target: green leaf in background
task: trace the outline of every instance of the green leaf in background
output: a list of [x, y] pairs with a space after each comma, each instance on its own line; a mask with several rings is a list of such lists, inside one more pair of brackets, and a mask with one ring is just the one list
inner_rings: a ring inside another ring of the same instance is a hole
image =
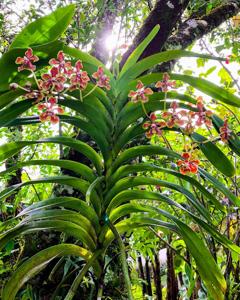
[[235, 169], [232, 163], [231, 162], [225, 155], [216, 145], [211, 142], [205, 142], [208, 140], [201, 135], [196, 133], [192, 133], [192, 138], [198, 143], [199, 147], [203, 153], [207, 158], [213, 165], [213, 166], [217, 168], [220, 172], [229, 177], [232, 177], [235, 173]]
[[17, 48], [26, 48], [38, 45], [41, 45], [49, 43], [58, 39], [61, 35], [67, 28], [71, 21], [74, 14], [75, 9], [75, 5], [70, 5], [58, 9], [49, 15], [42, 17], [31, 23], [26, 26], [16, 37], [11, 44], [10, 49]]

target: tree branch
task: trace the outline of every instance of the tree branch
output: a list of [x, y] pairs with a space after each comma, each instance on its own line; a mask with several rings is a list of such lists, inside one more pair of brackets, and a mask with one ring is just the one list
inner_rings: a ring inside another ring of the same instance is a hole
[[190, 45], [196, 40], [201, 38], [222, 24], [223, 22], [237, 14], [240, 10], [240, 0], [236, 0], [234, 1], [229, 1], [229, 3], [218, 7], [212, 11], [208, 14], [198, 19], [191, 18], [184, 22], [182, 24], [179, 28], [176, 34], [171, 36], [167, 41], [164, 46], [165, 49], [180, 48], [185, 48]]
[[[190, 18], [181, 24], [176, 34], [169, 37], [164, 46], [164, 50], [177, 49], [185, 49], [194, 42], [199, 39], [206, 35], [219, 26], [228, 19], [232, 17], [237, 14], [240, 10], [240, 0], [233, 0], [228, 3], [218, 7], [211, 11], [209, 14], [205, 15], [198, 19], [196, 18]], [[163, 72], [168, 71], [172, 69], [176, 61], [171, 61], [158, 66], [157, 66], [155, 71], [159, 72]]]
[[122, 67], [124, 63], [137, 46], [138, 46], [157, 24], [161, 25], [158, 33], [143, 53], [140, 59], [161, 51], [162, 48], [181, 16], [186, 7], [190, 0], [182, 0], [184, 1], [176, 0], [168, 0], [170, 1], [162, 0], [157, 0], [155, 5], [149, 15], [144, 22], [138, 33], [134, 39], [132, 44], [125, 54], [124, 54], [121, 62], [119, 67]]

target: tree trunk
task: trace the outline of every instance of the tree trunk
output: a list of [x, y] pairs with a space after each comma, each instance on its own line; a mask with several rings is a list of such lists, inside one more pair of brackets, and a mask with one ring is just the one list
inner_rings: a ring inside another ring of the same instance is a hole
[[167, 300], [177, 300], [178, 298], [178, 285], [177, 280], [175, 275], [174, 266], [174, 258], [172, 249], [168, 247], [167, 250]]
[[146, 263], [145, 268], [146, 272], [147, 288], [147, 295], [152, 296], [151, 278], [151, 275], [149, 265], [149, 257], [146, 257]]
[[[138, 262], [139, 276], [141, 280], [145, 281], [145, 277], [144, 272], [142, 261], [142, 260], [140, 253], [137, 259]], [[146, 294], [147, 290], [146, 283], [144, 282], [142, 282], [142, 289], [143, 299]]]
[[160, 262], [158, 254], [158, 252], [154, 254], [155, 266], [154, 264], [153, 267], [154, 281], [156, 289], [156, 300], [162, 300], [162, 288], [161, 283], [160, 266]]

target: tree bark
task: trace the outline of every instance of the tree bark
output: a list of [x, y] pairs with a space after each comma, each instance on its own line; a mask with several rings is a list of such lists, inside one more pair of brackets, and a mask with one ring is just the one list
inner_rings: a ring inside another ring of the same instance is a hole
[[232, 17], [237, 14], [240, 10], [240, 0], [235, 0], [223, 5], [218, 7], [212, 11], [208, 14], [203, 16], [200, 18], [190, 18], [184, 22], [180, 26], [176, 34], [171, 35], [164, 45], [164, 49], [185, 49], [195, 41], [201, 38], [219, 26], [228, 19]]
[[156, 291], [156, 300], [162, 300], [162, 291], [161, 282], [161, 278], [160, 271], [161, 273], [160, 266], [160, 262], [158, 254], [158, 251], [154, 256], [155, 265], [153, 266], [154, 276], [154, 280]]
[[174, 266], [174, 258], [172, 249], [168, 247], [167, 250], [167, 290], [167, 300], [177, 300], [178, 298], [178, 285], [177, 280], [175, 275]]
[[[164, 45], [163, 50], [180, 49], [185, 49], [196, 41], [209, 33], [219, 26], [228, 19], [232, 17], [237, 14], [240, 10], [240, 0], [235, 0], [223, 5], [218, 7], [208, 14], [200, 17], [200, 18], [193, 17], [188, 19], [179, 26], [178, 31], [170, 36]], [[173, 69], [174, 65], [177, 62], [174, 60], [156, 66], [153, 72], [166, 72]]]
[[151, 277], [149, 265], [149, 257], [146, 257], [146, 263], [145, 268], [146, 272], [147, 288], [147, 295], [152, 296], [152, 290], [151, 281]]
[[[138, 259], [137, 257], [139, 271], [139, 275], [141, 279], [141, 280], [145, 281], [145, 277], [144, 272], [142, 261], [141, 255], [139, 253]], [[145, 282], [142, 282], [142, 291], [143, 297], [146, 295], [147, 289]]]
[[163, 0], [158, 0], [149, 15], [144, 22], [138, 33], [134, 39], [132, 44], [125, 54], [124, 53], [120, 66], [121, 68], [125, 62], [130, 55], [135, 49], [145, 38], [158, 23], [160, 25], [160, 29], [158, 33], [145, 50], [140, 58], [140, 60], [153, 54], [160, 52], [165, 43], [179, 20], [183, 12], [187, 6], [190, 0], [178, 1], [180, 0], [173, 0], [169, 1]]

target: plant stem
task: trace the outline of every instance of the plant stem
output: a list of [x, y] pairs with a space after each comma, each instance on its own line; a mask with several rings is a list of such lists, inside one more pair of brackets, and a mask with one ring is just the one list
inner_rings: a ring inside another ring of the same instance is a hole
[[103, 285], [101, 284], [98, 290], [97, 296], [97, 300], [101, 300], [102, 299], [103, 291]]
[[91, 94], [98, 86], [97, 83], [87, 94], [82, 97], [82, 99], [83, 99]]
[[164, 99], [164, 106], [163, 110], [165, 113], [166, 110], [166, 105], [167, 107], [166, 103], [167, 105], [166, 101], [167, 97], [167, 92], [165, 92]]
[[131, 289], [131, 282], [128, 271], [128, 266], [126, 258], [125, 249], [122, 239], [114, 225], [109, 221], [109, 223], [108, 224], [114, 235], [119, 245], [120, 255], [122, 266], [123, 273], [126, 287], [127, 289], [128, 299], [130, 300], [134, 300], [133, 297]]
[[38, 88], [40, 91], [40, 88], [36, 75], [34, 71], [31, 71], [32, 74]]
[[84, 276], [89, 269], [97, 258], [102, 252], [101, 250], [97, 250], [89, 260], [80, 272], [76, 277], [69, 290], [67, 294], [64, 299], [65, 300], [72, 300], [75, 295], [77, 291], [77, 289], [81, 282]]
[[141, 100], [141, 103], [143, 111], [147, 117], [148, 119], [149, 117], [145, 107], [143, 102]]
[[82, 93], [81, 89], [79, 87], [79, 97], [81, 102], [83, 102]]

